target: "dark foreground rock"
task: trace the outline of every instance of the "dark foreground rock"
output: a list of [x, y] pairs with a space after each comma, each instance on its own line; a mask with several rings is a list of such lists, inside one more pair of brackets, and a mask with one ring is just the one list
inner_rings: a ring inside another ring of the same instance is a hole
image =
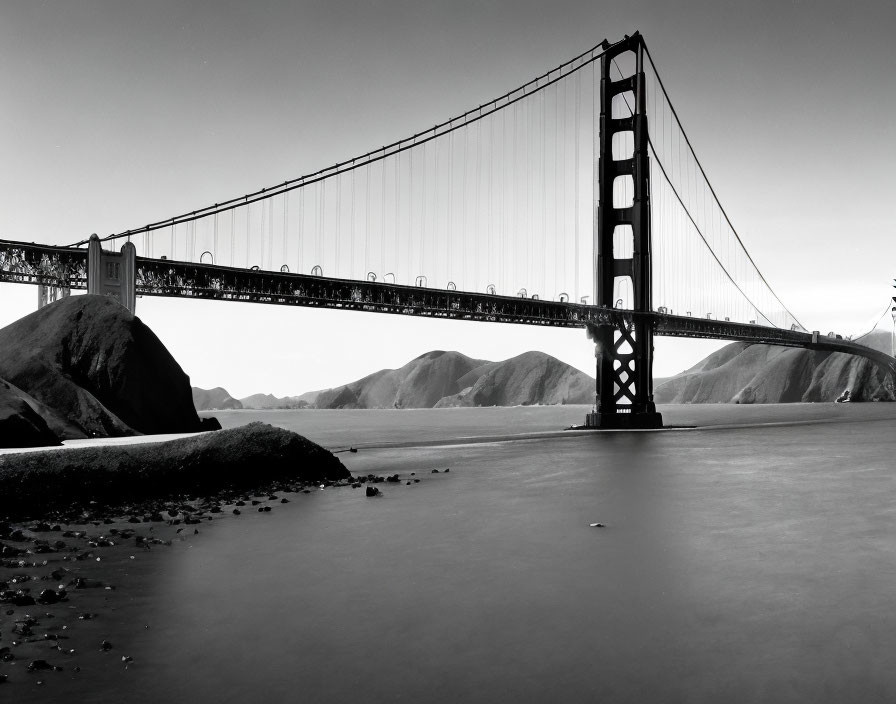
[[0, 448], [52, 446], [61, 444], [42, 417], [29, 404], [24, 394], [10, 384], [0, 380]]
[[154, 333], [113, 299], [92, 295], [79, 295], [60, 300], [0, 329], [0, 376], [38, 401], [44, 409], [37, 411], [56, 434], [63, 438], [189, 432], [200, 430], [200, 421], [193, 404], [189, 378]]
[[250, 489], [264, 482], [284, 480], [314, 482], [349, 478], [349, 472], [335, 456], [320, 446], [293, 432], [256, 422], [242, 427], [164, 442], [115, 447], [109, 446], [56, 450], [0, 456], [0, 514], [12, 517], [45, 514], [51, 511], [76, 511], [92, 502], [102, 505], [136, 502], [182, 494], [207, 495], [224, 490]]

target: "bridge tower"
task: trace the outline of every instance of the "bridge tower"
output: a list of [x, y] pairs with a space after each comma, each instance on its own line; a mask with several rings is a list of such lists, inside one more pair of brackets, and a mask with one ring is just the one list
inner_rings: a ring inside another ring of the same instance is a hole
[[95, 233], [90, 238], [88, 244], [87, 288], [88, 294], [96, 294], [110, 296], [116, 299], [133, 314], [135, 314], [136, 302], [136, 247], [130, 242], [126, 242], [119, 253], [104, 250], [98, 237]]
[[[598, 409], [586, 417], [586, 428], [662, 428], [662, 418], [653, 404], [653, 348], [650, 195], [647, 113], [643, 37], [636, 33], [613, 46], [605, 43], [601, 63], [598, 175], [595, 215], [595, 305], [615, 310], [614, 292], [616, 279], [630, 279], [633, 296], [632, 312], [610, 314], [599, 326], [589, 326], [589, 335], [596, 341]], [[610, 72], [614, 59], [625, 52], [634, 52], [635, 72], [630, 76], [613, 81]], [[614, 185], [621, 179], [630, 179], [633, 197], [632, 203], [621, 208], [614, 205]], [[634, 143], [631, 157], [614, 159], [614, 135], [632, 134], [631, 140], [618, 139], [615, 146]], [[618, 102], [629, 97], [630, 117], [613, 118], [613, 98], [619, 96]]]

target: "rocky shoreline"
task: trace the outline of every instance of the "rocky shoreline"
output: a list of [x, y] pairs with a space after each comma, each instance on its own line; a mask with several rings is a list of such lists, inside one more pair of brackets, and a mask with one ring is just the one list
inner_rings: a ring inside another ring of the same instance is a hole
[[49, 521], [64, 522], [91, 512], [91, 505], [139, 517], [140, 511], [129, 505], [157, 501], [184, 494], [210, 496], [223, 491], [245, 491], [271, 481], [299, 484], [347, 479], [349, 472], [332, 453], [295, 433], [258, 422], [235, 428], [157, 443], [61, 449], [0, 456], [0, 515], [18, 519], [37, 515]]
[[[216, 474], [217, 486], [207, 480], [202, 491], [171, 492], [137, 501], [114, 500], [109, 492], [40, 511], [36, 505], [0, 520], [0, 686], [22, 696], [50, 685], [55, 695], [83, 689], [83, 677], [113, 679], [134, 664], [128, 649], [151, 624], [133, 620], [146, 618], [135, 595], [150, 591], [152, 577], [160, 572], [159, 553], [185, 542], [189, 548], [215, 520], [236, 519], [247, 511], [267, 514], [312, 492], [331, 488], [362, 489], [367, 497], [381, 495], [380, 484], [419, 483], [416, 475], [353, 476], [336, 460], [340, 471], [310, 473], [266, 471], [260, 462], [237, 487], [227, 470]], [[244, 440], [247, 426], [257, 438], [293, 434], [258, 423], [235, 429]], [[93, 448], [90, 457], [105, 457], [107, 463], [117, 461], [119, 448]], [[64, 455], [88, 457], [80, 450], [40, 452], [39, 457]], [[142, 448], [156, 455], [165, 442]], [[222, 431], [198, 437], [211, 439], [234, 431]], [[6, 455], [3, 464], [27, 455]], [[122, 620], [117, 612], [129, 611], [132, 617]], [[194, 438], [172, 441], [177, 447]], [[29, 454], [29, 464], [36, 462], [37, 454]], [[127, 468], [118, 466], [117, 472], [124, 476]], [[276, 468], [276, 451], [271, 464]]]

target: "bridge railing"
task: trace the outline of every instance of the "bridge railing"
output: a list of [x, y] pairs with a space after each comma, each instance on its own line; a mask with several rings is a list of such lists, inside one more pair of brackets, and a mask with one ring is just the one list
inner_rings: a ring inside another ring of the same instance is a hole
[[23, 283], [82, 289], [87, 287], [87, 250], [73, 247], [59, 247], [29, 243], [0, 240], [0, 280], [13, 283]]

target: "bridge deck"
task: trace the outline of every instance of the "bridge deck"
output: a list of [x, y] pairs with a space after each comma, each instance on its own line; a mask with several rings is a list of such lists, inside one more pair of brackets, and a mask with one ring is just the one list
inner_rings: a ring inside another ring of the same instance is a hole
[[[896, 375], [896, 359], [855, 342], [797, 331], [742, 323], [655, 313], [641, 313], [573, 303], [409, 286], [379, 282], [338, 279], [292, 273], [251, 270], [161, 259], [137, 257], [136, 287], [138, 296], [156, 296], [219, 300], [341, 309], [448, 319], [563, 327], [585, 327], [591, 325], [631, 325], [638, 316], [647, 316], [653, 321], [655, 334], [664, 336], [730, 340], [841, 352], [867, 357]], [[0, 241], [0, 281], [70, 287], [76, 289], [86, 289], [87, 253], [85, 249]]]

